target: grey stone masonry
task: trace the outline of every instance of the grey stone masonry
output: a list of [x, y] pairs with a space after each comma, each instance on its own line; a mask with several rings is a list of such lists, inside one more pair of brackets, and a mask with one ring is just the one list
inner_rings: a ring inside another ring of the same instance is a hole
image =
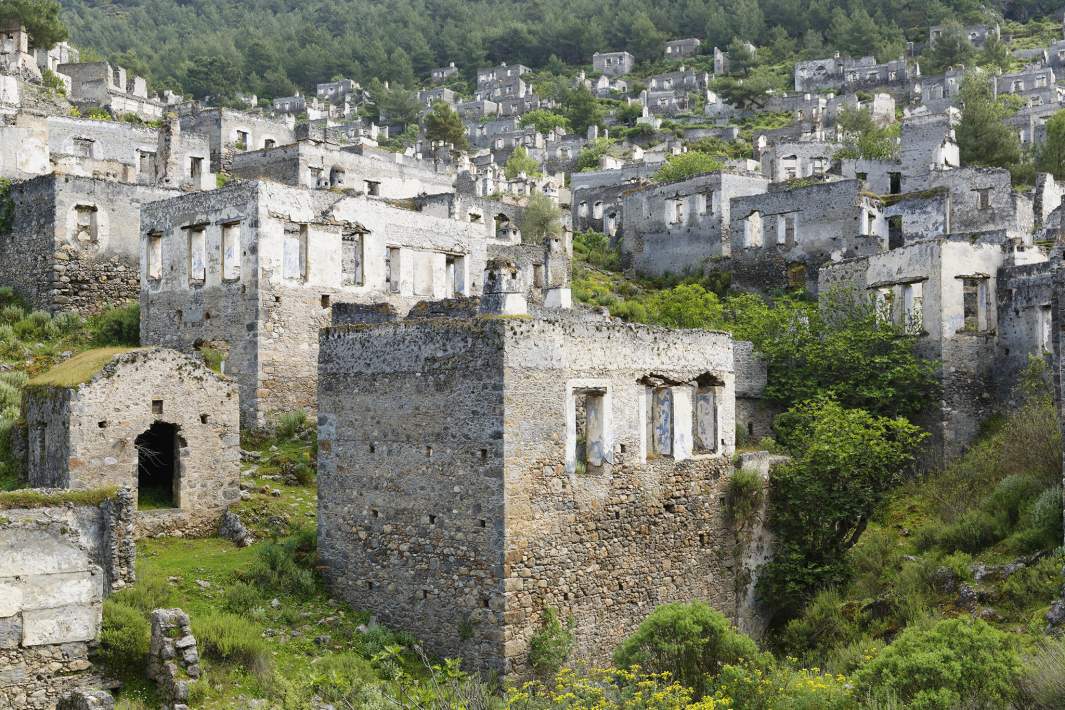
[[150, 643], [148, 659], [148, 676], [158, 685], [162, 702], [161, 710], [188, 710], [189, 685], [200, 677], [201, 673], [196, 640], [192, 634], [190, 619], [182, 609], [155, 609], [150, 616]]
[[429, 317], [389, 322], [376, 322], [323, 329], [319, 351], [319, 554], [333, 592], [394, 626], [417, 633], [431, 653], [463, 658], [471, 667], [519, 675], [528, 671], [529, 644], [549, 607], [574, 620], [574, 658], [607, 663], [611, 649], [660, 603], [699, 598], [733, 617], [737, 614], [735, 538], [725, 520], [722, 502], [734, 447], [734, 386], [731, 339], [727, 334], [702, 331], [671, 331], [611, 321], [517, 317]]
[[[314, 410], [316, 398], [318, 330], [329, 323], [331, 307], [339, 302], [388, 303], [403, 315], [418, 301], [481, 294], [487, 253], [487, 233], [484, 226], [391, 206], [375, 198], [291, 187], [269, 182], [234, 182], [222, 189], [154, 203], [143, 209], [141, 340], [190, 352], [207, 346], [224, 353], [224, 371], [239, 382], [243, 426], [268, 426], [277, 413], [298, 409]], [[569, 285], [565, 243], [552, 241], [541, 248], [544, 273], [538, 301], [549, 303]]]
[[10, 197], [14, 205], [14, 216], [10, 231], [0, 237], [0, 281], [9, 286], [33, 308], [51, 311], [75, 311], [89, 316], [109, 306], [137, 299], [139, 295], [138, 259], [140, 208], [144, 203], [178, 194], [177, 191], [86, 177], [45, 175], [11, 185]]
[[104, 361], [81, 385], [59, 386], [48, 383], [48, 372], [39, 380], [31, 380], [24, 392], [22, 410], [28, 433], [27, 472], [31, 485], [88, 490], [102, 486], [126, 486], [133, 490], [142, 509], [150, 494], [155, 509], [138, 511], [137, 528], [140, 535], [179, 532], [186, 534], [214, 533], [226, 508], [239, 499], [239, 411], [236, 385], [188, 355], [159, 347], [124, 352]]
[[56, 710], [113, 710], [115, 704], [113, 696], [109, 693], [101, 690], [93, 691], [79, 691], [66, 692], [59, 700], [56, 706]]
[[53, 708], [60, 695], [67, 691], [100, 686], [100, 680], [92, 674], [88, 647], [98, 639], [104, 595], [134, 582], [133, 499], [128, 490], [121, 490], [95, 504], [67, 502], [64, 491], [38, 490], [41, 505], [33, 507], [9, 507], [0, 497], [0, 708]]

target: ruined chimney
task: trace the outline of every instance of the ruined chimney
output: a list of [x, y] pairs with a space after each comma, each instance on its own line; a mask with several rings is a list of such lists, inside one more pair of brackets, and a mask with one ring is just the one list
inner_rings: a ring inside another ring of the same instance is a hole
[[480, 308], [481, 314], [504, 315], [526, 315], [528, 311], [524, 285], [520, 269], [514, 261], [501, 258], [488, 259], [485, 269], [485, 278]]
[[176, 147], [180, 140], [180, 122], [176, 113], [168, 113], [164, 118], [163, 124], [159, 129], [157, 145], [156, 164], [156, 180], [159, 185], [170, 186], [176, 186], [180, 184], [182, 177], [182, 173], [179, 156]]

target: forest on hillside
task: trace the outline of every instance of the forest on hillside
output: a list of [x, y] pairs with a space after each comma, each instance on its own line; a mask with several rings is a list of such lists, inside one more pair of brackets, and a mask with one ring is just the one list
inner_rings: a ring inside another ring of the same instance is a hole
[[930, 25], [950, 19], [971, 23], [1000, 17], [1020, 21], [1057, 11], [1058, 0], [1013, 0], [990, 7], [976, 0], [621, 0], [609, 3], [598, 0], [60, 0], [73, 43], [147, 76], [155, 88], [171, 88], [193, 96], [254, 92], [267, 98], [313, 89], [316, 83], [340, 75], [366, 82], [372, 77], [411, 87], [432, 68], [454, 61], [469, 79], [478, 67], [500, 62], [523, 63], [535, 68], [588, 64], [594, 51], [626, 49], [643, 61], [659, 57], [665, 39], [693, 36], [704, 38], [706, 51], [742, 40], [773, 48], [776, 54], [815, 57], [838, 51], [858, 56], [874, 53], [882, 60], [900, 56], [907, 41], [923, 41]]

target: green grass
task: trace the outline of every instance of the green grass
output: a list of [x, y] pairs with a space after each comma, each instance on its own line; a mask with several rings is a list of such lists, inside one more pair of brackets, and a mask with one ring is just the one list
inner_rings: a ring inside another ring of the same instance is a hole
[[97, 505], [105, 500], [114, 497], [118, 490], [114, 486], [94, 489], [84, 490], [66, 490], [53, 493], [44, 493], [34, 490], [17, 490], [0, 492], [0, 510], [27, 509], [65, 505], [69, 504], [80, 505]]
[[28, 383], [28, 387], [57, 387], [61, 388], [74, 387], [87, 382], [116, 356], [136, 349], [129, 347], [101, 347], [81, 352], [47, 371], [30, 379]]

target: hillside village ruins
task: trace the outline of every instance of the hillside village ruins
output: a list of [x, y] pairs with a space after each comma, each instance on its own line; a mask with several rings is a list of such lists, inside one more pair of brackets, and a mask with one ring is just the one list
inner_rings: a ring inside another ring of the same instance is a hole
[[[640, 108], [637, 123], [653, 136], [665, 117], [680, 126], [663, 141], [624, 139], [601, 151], [596, 168], [577, 170], [582, 151], [621, 129], [614, 118], [582, 135], [522, 125], [521, 116], [556, 104], [537, 95], [532, 69], [519, 64], [477, 68], [472, 97], [444, 85], [466, 68], [434, 68], [418, 98], [425, 111], [444, 101], [462, 117], [472, 147], [467, 154], [422, 138], [404, 151], [387, 146], [406, 126], [359, 117], [372, 93], [348, 78], [321, 83], [313, 95], [276, 98], [238, 110], [151, 92], [145, 80], [107, 62], [82, 62], [74, 47], [31, 48], [24, 27], [0, 29], [0, 174], [10, 215], [0, 236], [0, 281], [34, 309], [92, 315], [116, 304], [139, 302], [142, 348], [98, 357], [88, 378], [67, 382], [62, 364], [26, 389], [22, 405], [27, 483], [55, 495], [55, 509], [4, 511], [1, 530], [0, 599], [0, 706], [46, 708], [70, 688], [98, 686], [85, 650], [98, 634], [102, 596], [132, 581], [133, 535], [209, 534], [240, 494], [240, 431], [270, 427], [282, 413], [301, 409], [318, 417], [318, 549], [334, 594], [423, 639], [432, 653], [461, 656], [471, 668], [517, 675], [528, 672], [529, 643], [549, 607], [574, 617], [575, 655], [596, 662], [659, 603], [699, 598], [756, 630], [751, 560], [724, 519], [723, 497], [736, 446], [770, 435], [773, 409], [763, 398], [768, 373], [754, 348], [725, 334], [630, 325], [574, 303], [571, 288], [574, 233], [592, 229], [607, 235], [628, 270], [646, 277], [727, 271], [736, 288], [761, 293], [801, 290], [826, 300], [842, 288], [875, 305], [877, 314], [918, 334], [921, 354], [939, 361], [944, 395], [928, 419], [931, 457], [946, 460], [963, 453], [986, 419], [1009, 405], [1021, 372], [1032, 357], [1051, 361], [1058, 379], [1065, 282], [1065, 186], [1043, 173], [1030, 189], [1015, 189], [1006, 170], [962, 167], [954, 133], [964, 66], [924, 77], [913, 53], [887, 62], [835, 55], [794, 65], [794, 91], [767, 97], [766, 109], [791, 117], [788, 126], [755, 134], [753, 156], [678, 182], [656, 182], [657, 170], [698, 138], [739, 139], [738, 121], [752, 112], [725, 103], [713, 83], [730, 69], [728, 53], [690, 37], [665, 43], [669, 71], [634, 81], [635, 57], [626, 51], [596, 52], [573, 85]], [[1008, 123], [1028, 146], [1044, 140], [1046, 120], [1063, 106], [1064, 41], [1027, 57], [1026, 69], [987, 80], [1027, 104]], [[858, 107], [881, 125], [900, 124], [895, 156], [878, 160], [849, 157], [838, 118]], [[530, 235], [524, 215], [533, 195], [544, 196], [563, 212], [561, 229]], [[64, 489], [87, 489], [120, 487], [96, 505], [63, 506]], [[503, 166], [519, 147], [543, 170], [509, 175]], [[965, 30], [977, 47], [1000, 30], [982, 25]]]

